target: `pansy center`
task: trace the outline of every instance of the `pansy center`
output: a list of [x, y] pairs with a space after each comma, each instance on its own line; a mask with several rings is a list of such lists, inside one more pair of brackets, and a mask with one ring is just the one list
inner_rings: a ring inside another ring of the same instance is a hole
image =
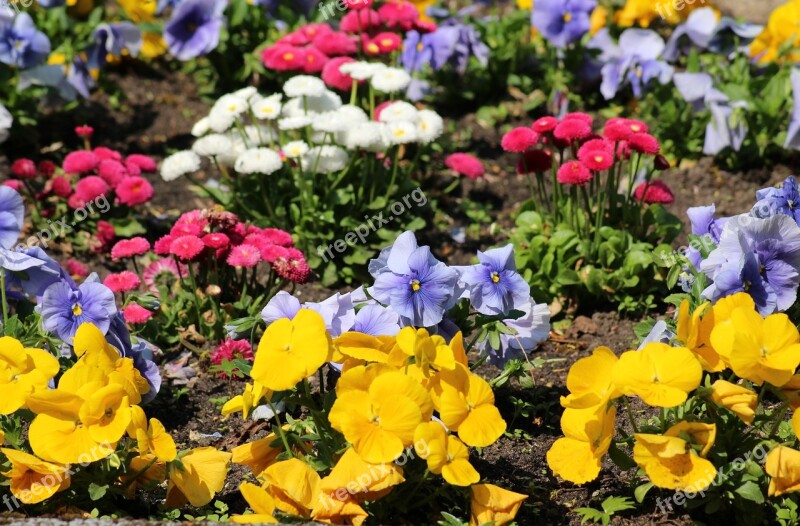
[[79, 303], [75, 303], [72, 307], [72, 311], [73, 315], [78, 316], [79, 316], [83, 313], [82, 307]]
[[418, 292], [421, 288], [421, 284], [419, 280], [415, 279], [412, 279], [410, 283], [411, 288], [413, 292]]
[[497, 283], [500, 282], [500, 277], [498, 273], [496, 272], [492, 272], [491, 275], [491, 279], [493, 283]]
[[563, 21], [566, 23], [569, 23], [572, 19], [572, 14], [568, 12], [569, 13], [564, 13], [563, 17]]

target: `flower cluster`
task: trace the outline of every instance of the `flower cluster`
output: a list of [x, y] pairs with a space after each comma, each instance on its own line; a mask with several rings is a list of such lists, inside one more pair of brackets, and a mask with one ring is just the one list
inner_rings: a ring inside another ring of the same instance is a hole
[[[512, 521], [525, 497], [490, 484], [480, 484], [480, 475], [469, 461], [469, 447], [488, 447], [503, 434], [506, 425], [495, 405], [490, 384], [470, 371], [460, 331], [448, 342], [441, 336], [411, 325], [384, 335], [380, 327], [360, 315], [370, 307], [360, 310], [354, 323], [376, 330], [377, 335], [351, 330], [335, 336], [328, 329], [329, 321], [318, 307], [297, 309], [292, 318], [279, 318], [269, 324], [260, 342], [250, 374], [253, 383], [223, 407], [223, 415], [241, 411], [245, 417], [259, 402], [269, 405], [277, 422], [269, 436], [233, 449], [233, 462], [249, 466], [260, 485], [246, 482], [239, 488], [255, 514], [233, 517], [236, 522], [260, 521], [272, 522], [276, 510], [295, 517], [335, 523], [343, 520], [357, 525], [365, 520], [376, 504], [390, 506], [397, 493], [413, 498], [428, 478], [420, 475], [419, 466], [456, 488], [471, 487], [471, 525], [492, 522], [503, 524]], [[317, 372], [327, 360], [343, 372], [331, 394], [336, 397], [327, 415], [315, 409], [318, 403], [309, 389], [307, 377]], [[311, 420], [282, 427], [275, 400], [280, 391], [294, 390], [302, 382], [301, 404], [311, 408]], [[317, 431], [317, 444], [308, 443], [308, 433], [298, 434], [299, 426]], [[289, 481], [302, 481], [303, 491], [292, 491]], [[290, 455], [290, 460], [280, 460], [281, 453]], [[376, 322], [381, 315], [373, 313], [370, 318]], [[308, 450], [316, 445], [317, 454]]]
[[[98, 487], [105, 485], [130, 495], [140, 486], [154, 482], [168, 482], [166, 506], [181, 507], [188, 502], [195, 506], [206, 505], [222, 487], [231, 454], [205, 447], [178, 453], [174, 439], [166, 432], [162, 423], [153, 417], [148, 421], [140, 404], [147, 399], [152, 387], [137, 368], [133, 358], [121, 356], [96, 326], [86, 322], [77, 329], [74, 339], [74, 349], [78, 359], [55, 381], [60, 369], [58, 360], [48, 352], [38, 348], [24, 348], [21, 342], [8, 336], [2, 338], [4, 351], [0, 364], [15, 376], [2, 382], [5, 397], [0, 413], [8, 418], [23, 412], [32, 415], [25, 442], [19, 435], [12, 446], [0, 448], [0, 452], [11, 467], [0, 475], [10, 482], [11, 493], [23, 504], [34, 504], [46, 501], [58, 493], [69, 493], [73, 503], [86, 497], [80, 493], [90, 481]], [[0, 428], [0, 445], [6, 439]]]
[[[553, 473], [579, 485], [597, 478], [604, 458], [615, 438], [619, 408], [626, 408], [633, 434], [623, 436], [621, 442], [631, 448], [633, 459], [655, 487], [704, 495], [713, 483], [738, 487], [749, 479], [758, 491], [773, 496], [797, 490], [797, 477], [789, 467], [798, 452], [781, 444], [787, 437], [793, 443], [800, 431], [795, 417], [793, 432], [775, 437], [788, 409], [797, 407], [797, 369], [800, 364], [800, 333], [785, 314], [760, 315], [751, 295], [741, 292], [724, 298], [712, 306], [707, 302], [693, 308], [689, 300], [683, 300], [678, 310], [676, 332], [653, 331], [639, 350], [627, 351], [618, 357], [606, 347], [596, 348], [590, 357], [580, 359], [571, 367], [567, 380], [568, 395], [560, 400], [565, 409], [561, 422], [565, 436], [556, 441], [546, 456]], [[647, 406], [662, 409], [658, 418], [650, 418], [643, 428], [632, 413], [629, 399], [635, 397]], [[760, 445], [768, 450], [764, 469], [742, 452]], [[731, 466], [743, 458], [750, 462], [750, 478], [739, 479]], [[735, 492], [721, 495], [712, 498], [735, 499]], [[730, 479], [721, 481], [717, 471]], [[775, 396], [777, 407], [769, 400]]]

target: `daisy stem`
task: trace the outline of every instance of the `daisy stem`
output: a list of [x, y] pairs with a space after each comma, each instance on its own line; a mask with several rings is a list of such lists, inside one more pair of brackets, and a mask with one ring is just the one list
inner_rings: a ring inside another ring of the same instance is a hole
[[197, 288], [197, 284], [193, 267], [192, 262], [188, 260], [187, 264], [188, 274], [190, 279], [190, 283], [195, 300], [194, 304], [194, 308], [197, 319], [198, 329], [200, 328], [201, 324], [202, 318], [200, 310], [200, 299], [198, 295]]

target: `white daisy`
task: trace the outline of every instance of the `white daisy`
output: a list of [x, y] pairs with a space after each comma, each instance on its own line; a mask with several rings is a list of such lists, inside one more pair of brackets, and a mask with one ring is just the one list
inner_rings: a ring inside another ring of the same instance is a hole
[[222, 133], [228, 131], [234, 124], [237, 119], [237, 115], [224, 110], [213, 107], [210, 112], [208, 117], [209, 121], [208, 122], [210, 130], [211, 130], [217, 133]]
[[355, 80], [366, 80], [371, 78], [380, 71], [387, 67], [381, 63], [373, 63], [361, 61], [356, 61], [343, 64], [340, 66], [339, 71], [344, 74], [348, 75]]
[[419, 118], [417, 109], [410, 103], [403, 101], [395, 101], [382, 109], [380, 113], [379, 120], [383, 122], [401, 121], [418, 122]]
[[291, 159], [298, 158], [302, 156], [308, 152], [309, 148], [308, 144], [301, 140], [296, 141], [292, 141], [283, 145], [281, 149], [286, 157]]
[[245, 134], [247, 141], [248, 147], [263, 146], [277, 139], [277, 135], [272, 128], [265, 126], [248, 125], [244, 127]]
[[339, 114], [337, 110], [316, 115], [313, 117], [312, 128], [316, 131], [327, 133], [334, 133], [343, 131], [349, 128], [350, 124]]
[[163, 180], [168, 181], [173, 181], [186, 174], [194, 172], [200, 169], [201, 160], [199, 156], [194, 152], [190, 150], [184, 150], [171, 155], [163, 160], [160, 172]]
[[291, 78], [284, 83], [283, 88], [284, 93], [289, 97], [319, 97], [326, 91], [326, 87], [324, 83], [320, 78], [307, 75], [298, 75]]
[[256, 118], [262, 120], [273, 120], [280, 117], [282, 106], [281, 101], [282, 97], [280, 94], [276, 94], [269, 97], [264, 98], [257, 101], [252, 104], [252, 111]]
[[227, 153], [232, 149], [233, 145], [230, 139], [227, 135], [213, 133], [204, 136], [196, 140], [191, 148], [197, 155], [208, 157], [216, 157]]
[[270, 174], [280, 169], [282, 165], [281, 157], [274, 150], [267, 148], [253, 148], [245, 151], [238, 156], [234, 164], [235, 170], [241, 174]]
[[411, 76], [405, 70], [397, 68], [391, 68], [387, 67], [375, 73], [372, 77], [370, 82], [373, 88], [385, 93], [395, 93], [406, 89], [411, 81]]
[[302, 115], [300, 116], [295, 116], [282, 118], [278, 120], [278, 125], [279, 129], [285, 131], [301, 129], [311, 124], [313, 118], [306, 116]]
[[364, 110], [357, 106], [348, 104], [342, 106], [336, 110], [336, 113], [351, 124], [355, 124], [367, 122], [370, 120], [368, 116]]
[[219, 98], [212, 107], [212, 111], [216, 110], [226, 112], [238, 116], [245, 112], [250, 108], [247, 99], [241, 97], [233, 94], [227, 94]]
[[230, 94], [243, 99], [247, 101], [251, 101], [254, 97], [258, 95], [257, 89], [252, 86], [247, 86], [236, 91]]
[[343, 149], [337, 146], [325, 145], [327, 146], [318, 146], [310, 149], [302, 158], [302, 165], [304, 169], [313, 171], [316, 173], [324, 174], [339, 171], [346, 167], [349, 159], [347, 152]]
[[407, 121], [394, 121], [387, 124], [385, 130], [385, 136], [388, 143], [393, 145], [406, 144], [414, 142], [417, 140], [417, 128], [414, 123]]
[[238, 130], [234, 130], [226, 134], [232, 145], [230, 150], [219, 155], [216, 159], [217, 162], [232, 167], [238, 157], [251, 146], [246, 144]]
[[[341, 141], [348, 149], [353, 150], [365, 149], [371, 151], [373, 147], [382, 146], [384, 142], [382, 129], [384, 124], [375, 122], [367, 122], [358, 126], [352, 127], [342, 134]], [[379, 152], [385, 150], [385, 148], [380, 148]]]
[[434, 111], [425, 109], [418, 112], [419, 122], [417, 126], [417, 130], [418, 140], [423, 143], [429, 143], [435, 140], [441, 136], [444, 129], [444, 125], [442, 117]]
[[327, 91], [318, 97], [302, 97], [289, 99], [284, 105], [282, 109], [282, 115], [285, 117], [293, 117], [297, 116], [317, 114], [335, 110], [342, 106], [341, 98], [337, 94]]
[[210, 120], [208, 116], [206, 116], [197, 121], [192, 128], [191, 134], [196, 137], [200, 137], [204, 135], [210, 131]]

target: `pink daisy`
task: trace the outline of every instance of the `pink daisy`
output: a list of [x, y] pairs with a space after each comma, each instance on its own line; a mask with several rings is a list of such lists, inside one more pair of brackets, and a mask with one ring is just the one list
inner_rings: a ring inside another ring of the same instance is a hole
[[106, 194], [110, 189], [107, 183], [103, 179], [98, 176], [90, 175], [78, 181], [75, 188], [75, 193], [78, 197], [78, 198], [86, 203]]
[[38, 171], [36, 165], [32, 160], [23, 158], [14, 161], [11, 166], [11, 172], [15, 177], [27, 179], [36, 178]]
[[170, 289], [175, 282], [187, 276], [187, 270], [183, 264], [180, 269], [173, 258], [162, 258], [149, 264], [142, 273], [142, 277], [145, 284], [150, 291], [158, 295], [160, 286]]
[[328, 87], [342, 91], [347, 91], [351, 89], [353, 80], [349, 75], [342, 73], [339, 69], [341, 65], [356, 61], [353, 58], [344, 56], [330, 59], [323, 67], [321, 77]]
[[350, 33], [357, 33], [366, 32], [370, 29], [381, 25], [381, 18], [377, 11], [370, 8], [365, 9], [350, 11], [342, 18], [339, 25], [341, 30]]
[[643, 154], [654, 155], [658, 153], [661, 148], [657, 139], [651, 135], [646, 133], [635, 133], [628, 138], [628, 145], [631, 150]]
[[613, 154], [604, 149], [597, 149], [593, 150], [581, 150], [578, 156], [579, 160], [587, 167], [592, 170], [598, 172], [607, 170], [613, 166], [614, 162]]
[[516, 170], [517, 174], [522, 175], [529, 173], [543, 173], [549, 171], [552, 166], [552, 154], [549, 150], [536, 149], [524, 153], [518, 161]]
[[222, 249], [227, 248], [230, 244], [230, 240], [228, 236], [223, 233], [212, 233], [203, 235], [202, 240], [207, 247], [215, 249]]
[[231, 361], [237, 358], [246, 359], [244, 360], [253, 361], [253, 353], [251, 344], [246, 340], [235, 340], [228, 338], [222, 342], [212, 351], [210, 356], [211, 360], [214, 365], [219, 365], [224, 361]]
[[126, 166], [133, 165], [138, 166], [141, 171], [149, 173], [155, 173], [157, 170], [157, 163], [153, 158], [146, 155], [140, 154], [132, 154], [127, 156], [125, 160]]
[[573, 119], [581, 121], [591, 126], [594, 120], [592, 116], [586, 113], [580, 112], [574, 112], [566, 114], [563, 118], [563, 120]]
[[89, 275], [89, 268], [82, 263], [72, 258], [68, 258], [64, 263], [63, 266], [65, 270], [73, 279], [84, 278]]
[[88, 125], [82, 125], [74, 128], [75, 133], [79, 136], [83, 138], [88, 138], [92, 136], [94, 132], [94, 128]]
[[455, 153], [448, 156], [445, 160], [445, 165], [459, 174], [472, 179], [477, 179], [485, 174], [485, 169], [481, 161], [472, 155], [464, 153]]
[[588, 137], [592, 134], [591, 126], [583, 120], [577, 119], [567, 119], [561, 121], [556, 127], [553, 132], [555, 138], [565, 141], [571, 141], [579, 139], [584, 139]]
[[135, 237], [133, 238], [120, 240], [112, 247], [111, 254], [112, 259], [115, 260], [130, 258], [147, 253], [151, 249], [150, 244], [144, 237]]
[[589, 168], [579, 161], [570, 161], [562, 165], [557, 174], [558, 183], [582, 186], [589, 182], [593, 177], [593, 175]]
[[162, 256], [170, 254], [170, 247], [175, 237], [171, 235], [166, 235], [156, 240], [153, 246], [153, 249], [156, 254]]
[[135, 303], [132, 303], [123, 309], [123, 315], [126, 322], [132, 324], [140, 324], [145, 323], [153, 317], [153, 313], [147, 309]]
[[292, 236], [287, 232], [283, 230], [275, 228], [264, 228], [261, 234], [269, 241], [277, 245], [288, 247], [294, 247], [294, 242]]
[[110, 187], [115, 187], [127, 177], [128, 177], [128, 172], [124, 165], [120, 162], [112, 159], [103, 159], [98, 166], [98, 176], [102, 178]]
[[662, 204], [666, 205], [671, 204], [674, 200], [674, 194], [668, 186], [660, 180], [655, 180], [648, 183], [643, 183], [636, 188], [634, 194], [635, 198], [648, 204]]
[[261, 253], [257, 247], [249, 244], [241, 244], [232, 249], [227, 259], [228, 264], [234, 267], [238, 267], [251, 268], [258, 264], [261, 260]]
[[92, 152], [81, 150], [70, 152], [65, 158], [63, 162], [62, 167], [65, 173], [76, 174], [81, 174], [90, 172], [96, 169], [100, 161], [100, 159]]
[[104, 160], [108, 159], [112, 160], [121, 161], [122, 157], [118, 151], [105, 147], [100, 146], [93, 149], [94, 155], [100, 160]]
[[538, 140], [538, 134], [528, 127], [517, 127], [508, 132], [502, 137], [501, 146], [505, 151], [510, 152], [522, 153], [524, 152], [536, 144]]
[[53, 193], [58, 196], [64, 198], [68, 197], [72, 192], [72, 187], [70, 182], [63, 176], [57, 176], [49, 181], [50, 187]]
[[136, 289], [141, 284], [141, 280], [135, 273], [128, 271], [121, 271], [123, 272], [108, 275], [102, 283], [114, 292], [119, 293], [128, 292]]
[[153, 187], [147, 180], [140, 176], [134, 176], [124, 179], [115, 189], [119, 203], [129, 206], [135, 206], [146, 203], [153, 197], [154, 191]]
[[273, 263], [280, 258], [289, 259], [289, 253], [287, 248], [277, 245], [265, 245], [261, 251], [261, 255], [263, 260], [269, 263]]
[[288, 253], [288, 257], [281, 257], [275, 260], [272, 265], [277, 275], [283, 278], [296, 283], [306, 283], [310, 277], [312, 272], [303, 255], [299, 250], [293, 249], [286, 249]]
[[174, 236], [187, 235], [191, 235], [200, 236], [208, 224], [208, 220], [203, 216], [203, 212], [200, 210], [194, 210], [182, 214], [176, 222], [170, 233]]
[[201, 254], [205, 246], [202, 240], [198, 237], [194, 235], [183, 235], [174, 239], [170, 245], [170, 253], [185, 261], [189, 261]]

